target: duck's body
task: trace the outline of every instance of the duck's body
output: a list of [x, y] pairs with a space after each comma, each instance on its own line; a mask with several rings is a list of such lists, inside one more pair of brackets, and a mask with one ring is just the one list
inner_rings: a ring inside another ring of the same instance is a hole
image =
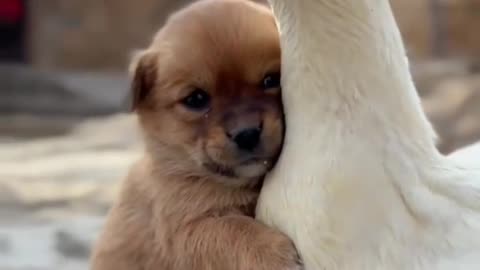
[[480, 167], [480, 142], [476, 143], [459, 149], [451, 154], [450, 153], [450, 158], [459, 162], [463, 164], [470, 164], [470, 166], [479, 167]]
[[401, 37], [387, 0], [270, 0], [281, 32], [283, 90], [287, 130], [284, 148], [276, 168], [266, 179], [258, 205], [257, 214], [259, 219], [282, 230], [294, 240], [308, 270], [373, 270], [377, 269], [400, 270], [480, 269], [480, 166], [467, 168], [452, 157], [444, 157], [437, 151], [434, 141], [435, 134], [423, 111], [410, 74]]

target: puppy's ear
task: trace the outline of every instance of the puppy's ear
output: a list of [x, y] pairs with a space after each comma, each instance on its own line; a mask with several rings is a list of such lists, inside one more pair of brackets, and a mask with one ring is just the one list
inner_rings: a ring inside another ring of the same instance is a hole
[[129, 67], [129, 72], [132, 79], [131, 86], [131, 101], [130, 110], [135, 111], [141, 107], [145, 105], [149, 95], [155, 85], [157, 68], [156, 63], [155, 53], [149, 50], [145, 51], [134, 52], [131, 63]]

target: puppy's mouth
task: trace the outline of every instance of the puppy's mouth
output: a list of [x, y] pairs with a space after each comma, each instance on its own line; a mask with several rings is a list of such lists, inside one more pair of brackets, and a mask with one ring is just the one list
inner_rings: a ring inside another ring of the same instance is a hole
[[239, 177], [236, 174], [234, 169], [228, 166], [222, 165], [211, 161], [207, 163], [205, 163], [203, 164], [205, 168], [214, 173], [223, 176], [231, 178], [234, 178]]
[[232, 178], [257, 178], [263, 176], [271, 167], [271, 161], [268, 159], [255, 157], [253, 158], [247, 159], [233, 166], [226, 165], [217, 163], [210, 159], [209, 161], [203, 164], [205, 168], [214, 173], [225, 177]]

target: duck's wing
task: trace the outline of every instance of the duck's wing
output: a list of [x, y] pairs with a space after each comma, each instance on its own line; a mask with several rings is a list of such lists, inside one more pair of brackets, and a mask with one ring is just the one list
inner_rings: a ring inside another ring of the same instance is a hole
[[468, 166], [469, 167], [471, 166], [480, 168], [480, 142], [476, 142], [478, 143], [475, 143], [459, 149], [449, 155], [449, 158], [460, 164], [464, 164]]

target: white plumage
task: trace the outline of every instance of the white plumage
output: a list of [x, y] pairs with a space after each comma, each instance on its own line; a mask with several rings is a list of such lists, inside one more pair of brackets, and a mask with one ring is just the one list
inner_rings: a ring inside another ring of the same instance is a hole
[[388, 0], [270, 0], [281, 32], [282, 54], [282, 80], [287, 129], [284, 148], [278, 164], [266, 180], [258, 204], [257, 215], [260, 220], [283, 231], [293, 239], [304, 261], [306, 270], [401, 270], [467, 270], [480, 269], [480, 146], [473, 146], [447, 157], [440, 154], [435, 147], [435, 134], [421, 107], [419, 98], [412, 80], [402, 40]]
[[480, 167], [480, 142], [477, 142], [477, 143], [467, 146], [456, 151], [451, 154], [450, 155], [451, 158], [463, 164], [470, 164], [470, 166]]

